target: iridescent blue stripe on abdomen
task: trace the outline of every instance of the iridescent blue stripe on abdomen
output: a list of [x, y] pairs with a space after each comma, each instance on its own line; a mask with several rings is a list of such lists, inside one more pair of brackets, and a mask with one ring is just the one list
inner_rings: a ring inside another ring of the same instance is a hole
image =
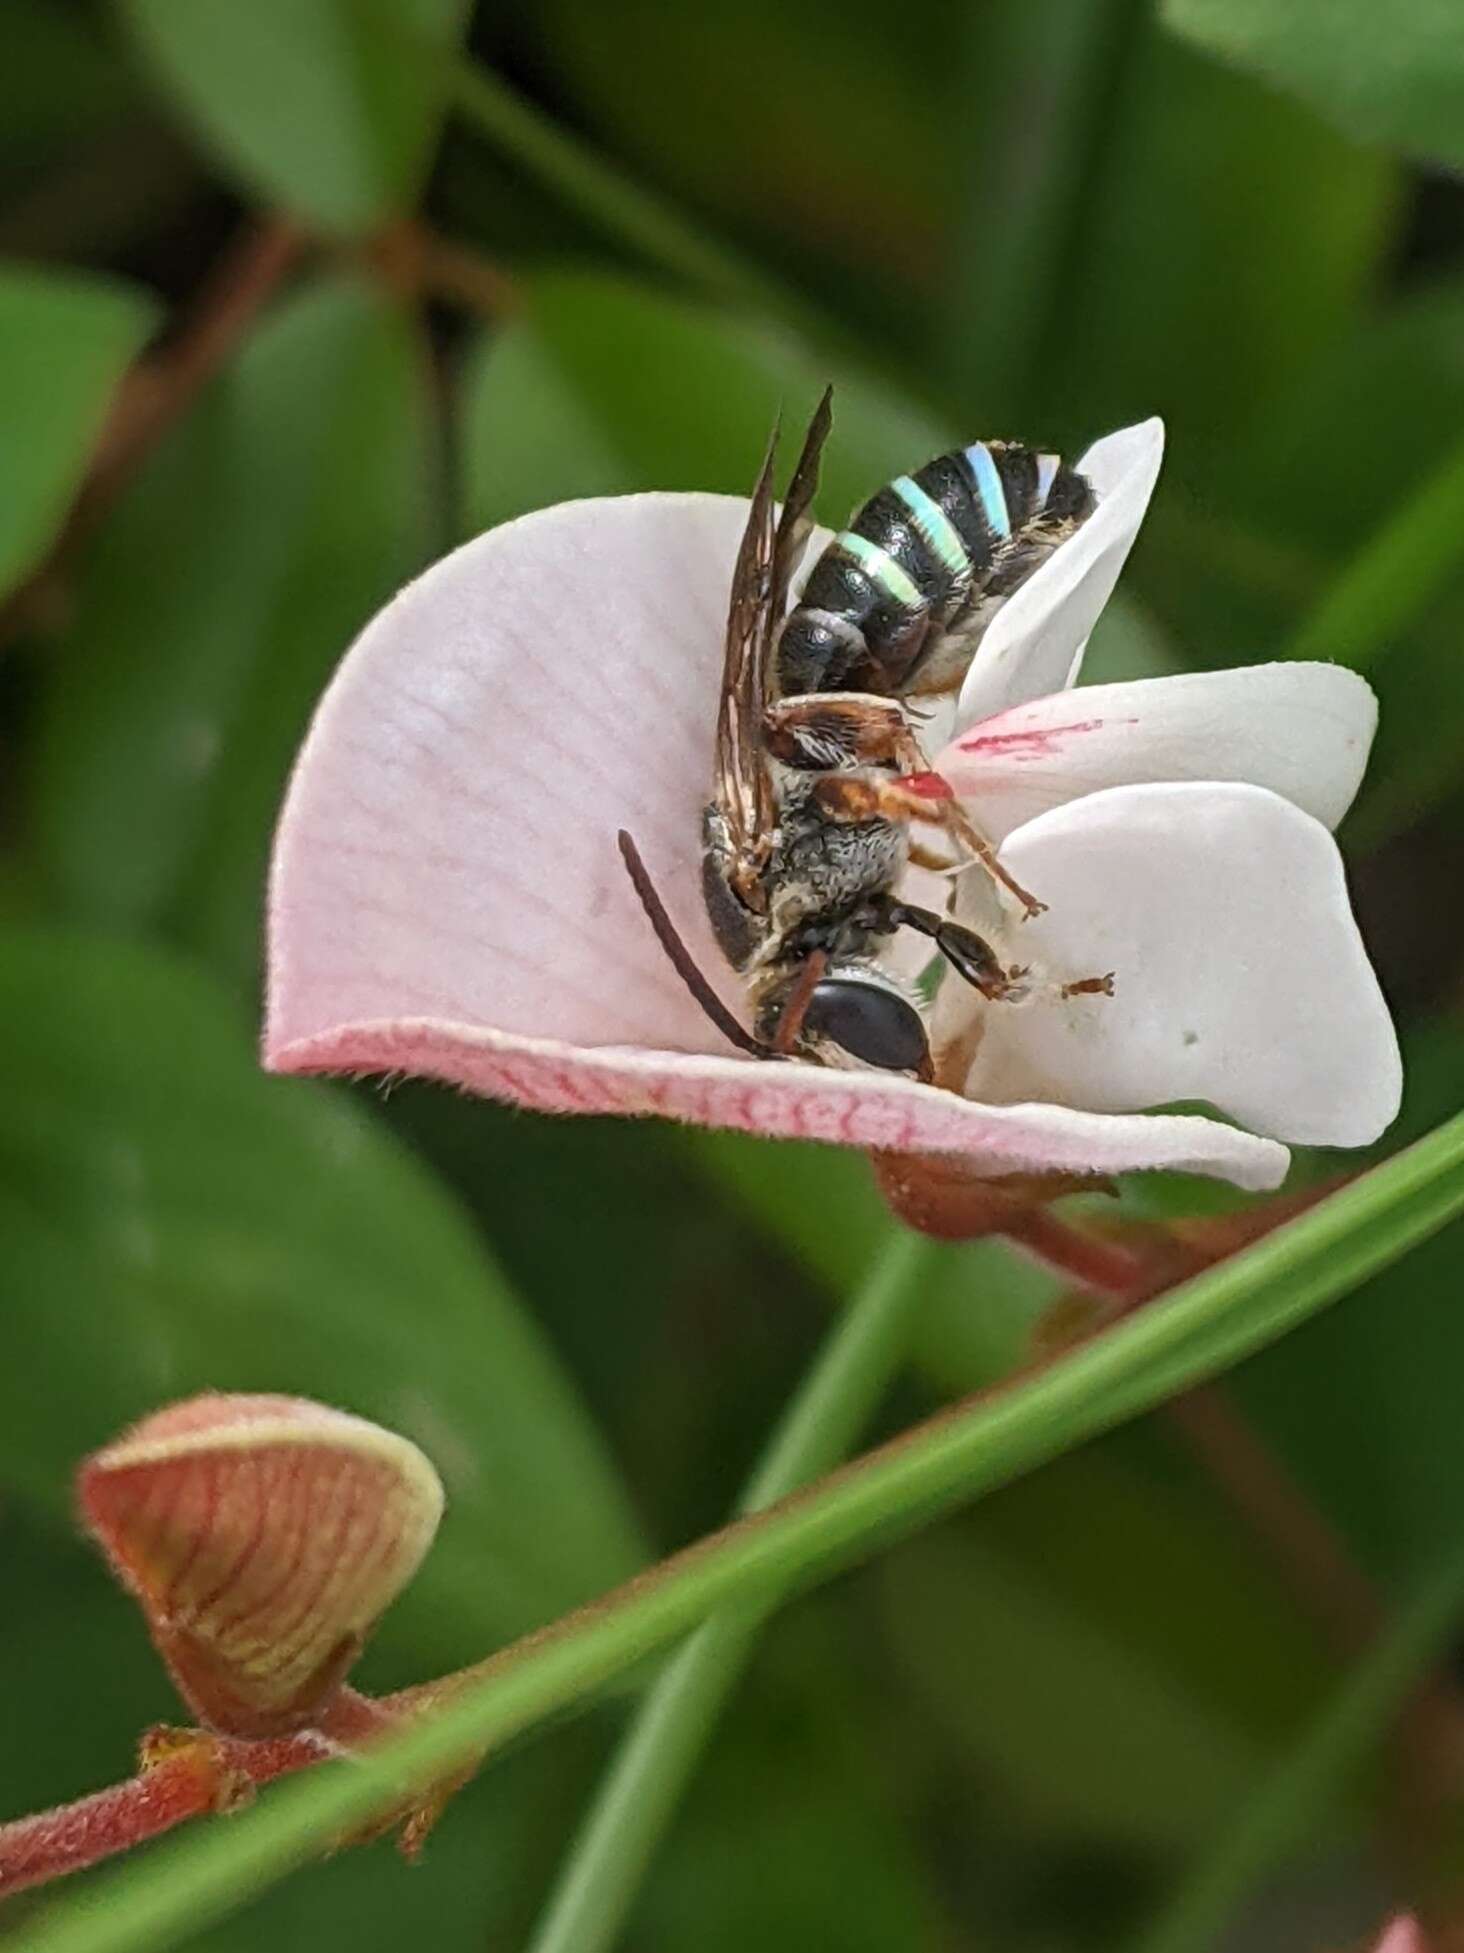
[[1011, 522], [1004, 488], [994, 459], [985, 442], [976, 442], [964, 450], [966, 460], [971, 469], [988, 526], [997, 535], [1005, 539], [1011, 536]]

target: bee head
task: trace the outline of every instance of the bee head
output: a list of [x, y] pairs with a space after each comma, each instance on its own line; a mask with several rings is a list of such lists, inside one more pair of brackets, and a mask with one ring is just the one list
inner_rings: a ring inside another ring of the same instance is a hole
[[[807, 1002], [796, 1041], [796, 1049], [836, 1064], [848, 1060], [869, 1068], [929, 1077], [930, 1055], [924, 1023], [916, 1007], [894, 982], [867, 964], [831, 968], [816, 984]], [[764, 1036], [772, 1036], [788, 992], [781, 991], [766, 999], [761, 1015]]]

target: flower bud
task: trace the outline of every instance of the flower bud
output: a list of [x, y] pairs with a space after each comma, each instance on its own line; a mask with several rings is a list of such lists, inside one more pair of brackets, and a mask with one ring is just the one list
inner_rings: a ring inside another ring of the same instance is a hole
[[206, 1725], [230, 1735], [262, 1738], [311, 1725], [334, 1697], [377, 1618], [413, 1575], [432, 1541], [443, 1507], [443, 1489], [431, 1463], [410, 1441], [362, 1419], [304, 1399], [272, 1395], [206, 1394], [158, 1411], [82, 1464], [77, 1478], [81, 1512], [119, 1577], [141, 1602], [153, 1638], [186, 1702]]

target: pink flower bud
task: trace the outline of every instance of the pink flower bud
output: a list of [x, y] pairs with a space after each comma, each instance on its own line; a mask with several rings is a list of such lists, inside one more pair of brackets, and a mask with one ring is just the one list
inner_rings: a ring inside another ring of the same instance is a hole
[[206, 1394], [158, 1411], [82, 1464], [77, 1478], [81, 1512], [121, 1580], [139, 1598], [153, 1638], [185, 1700], [206, 1725], [234, 1736], [264, 1737], [311, 1725], [332, 1701], [377, 1618], [416, 1571], [432, 1540], [444, 1506], [442, 1487], [431, 1462], [410, 1441], [362, 1419], [304, 1399], [270, 1395]]

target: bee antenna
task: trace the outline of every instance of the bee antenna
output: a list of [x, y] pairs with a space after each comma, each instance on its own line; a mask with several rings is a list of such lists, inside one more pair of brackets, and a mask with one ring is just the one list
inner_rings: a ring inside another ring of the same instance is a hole
[[636, 894], [662, 948], [682, 981], [709, 1020], [741, 1051], [760, 1058], [769, 1055], [767, 1048], [750, 1034], [716, 994], [686, 947], [660, 898], [634, 840], [626, 830], [617, 831], [618, 848]]

